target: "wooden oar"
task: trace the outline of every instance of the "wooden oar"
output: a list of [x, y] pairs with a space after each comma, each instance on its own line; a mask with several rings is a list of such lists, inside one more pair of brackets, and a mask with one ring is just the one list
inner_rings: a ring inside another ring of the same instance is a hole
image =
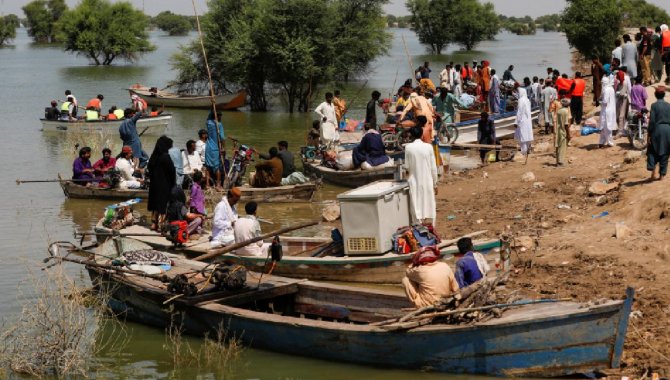
[[106, 232], [74, 232], [75, 237], [96, 236], [128, 237], [139, 236], [160, 237], [164, 237], [164, 235], [153, 233], [155, 234], [145, 233], [120, 233], [110, 232], [112, 233]]
[[488, 232], [488, 230], [480, 230], [482, 231], [478, 231], [464, 235], [458, 238], [453, 239], [440, 242], [437, 246], [438, 250], [452, 245], [457, 243], [461, 238], [471, 238], [482, 235]]
[[64, 257], [50, 257], [44, 260], [46, 261], [53, 260], [70, 262], [92, 267], [102, 268], [116, 271], [117, 272], [131, 274], [144, 277], [155, 279], [162, 282], [166, 282], [170, 279], [164, 274], [159, 275], [153, 274], [148, 274], [144, 272], [127, 269], [120, 268], [120, 267], [107, 264], [101, 264], [90, 260], [86, 260], [72, 259]]
[[224, 254], [262, 240], [278, 235], [319, 224], [318, 220], [312, 222], [306, 223], [295, 226], [291, 226], [267, 233], [252, 239], [230, 245], [225, 247], [212, 249], [208, 250], [206, 254], [194, 258], [195, 261], [201, 261], [213, 258]]
[[17, 179], [15, 184], [19, 185], [25, 183], [40, 183], [61, 182], [94, 182], [97, 180], [95, 179], [57, 179], [35, 180], [23, 180]]

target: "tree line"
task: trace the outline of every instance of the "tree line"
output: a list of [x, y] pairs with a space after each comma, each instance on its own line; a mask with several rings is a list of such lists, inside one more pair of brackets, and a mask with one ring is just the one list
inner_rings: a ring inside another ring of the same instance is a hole
[[624, 28], [647, 26], [652, 28], [668, 22], [670, 18], [664, 10], [643, 0], [568, 0], [568, 4], [561, 17], [561, 23], [566, 34], [569, 44], [578, 50], [582, 55], [588, 59], [600, 58], [604, 63], [609, 61], [614, 42], [623, 32]]

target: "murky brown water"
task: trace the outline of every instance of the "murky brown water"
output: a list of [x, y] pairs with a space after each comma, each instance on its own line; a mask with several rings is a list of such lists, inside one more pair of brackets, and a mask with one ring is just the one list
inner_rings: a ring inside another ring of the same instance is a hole
[[[62, 52], [60, 48], [32, 45], [24, 30], [19, 30], [15, 46], [0, 48], [0, 102], [4, 110], [0, 128], [0, 157], [3, 164], [0, 188], [5, 197], [0, 206], [0, 242], [2, 249], [0, 260], [0, 318], [8, 321], [19, 312], [23, 301], [17, 289], [25, 284], [29, 269], [39, 269], [48, 241], [72, 239], [73, 230], [90, 231], [110, 201], [67, 200], [56, 183], [15, 185], [15, 179], [54, 179], [58, 173], [70, 174], [72, 161], [76, 156], [75, 144], [92, 146], [96, 152], [106, 145], [118, 152], [121, 144], [116, 137], [88, 136], [43, 133], [38, 119], [51, 99], [62, 99], [64, 89], [71, 89], [81, 104], [101, 92], [105, 97], [104, 107], [128, 105], [128, 94], [124, 89], [136, 82], [161, 88], [174, 76], [167, 63], [169, 56], [188, 38], [168, 37], [152, 32], [152, 38], [158, 49], [136, 64], [110, 67], [92, 67], [83, 59]], [[440, 57], [423, 55], [424, 51], [410, 30], [398, 30], [390, 56], [380, 58], [373, 68], [367, 86], [351, 112], [354, 117], [363, 115], [368, 92], [377, 88], [385, 96], [411, 75], [399, 35], [404, 34], [415, 64], [428, 60], [432, 62], [434, 79], [446, 62], [489, 59], [500, 72], [511, 63], [515, 64], [517, 78], [527, 75], [541, 75], [548, 65], [564, 70], [570, 69], [569, 49], [564, 37], [556, 33], [543, 33], [530, 37], [501, 34], [498, 40], [482, 44], [477, 52], [452, 52]], [[248, 349], [242, 358], [245, 364], [238, 377], [266, 379], [291, 378], [297, 379], [394, 378], [438, 379], [445, 375], [379, 369], [333, 363]], [[106, 358], [114, 363], [112, 377], [135, 378], [214, 378], [208, 368], [189, 368], [175, 374], [168, 360], [170, 355], [161, 348], [165, 342], [163, 331], [129, 324], [130, 341], [123, 355]], [[294, 152], [303, 143], [312, 115], [277, 112], [254, 114], [242, 111], [225, 113], [223, 119], [227, 134], [264, 151], [279, 140], [288, 140]], [[323, 201], [332, 200], [341, 189], [325, 185], [312, 204], [282, 205], [262, 205], [259, 215], [276, 223], [275, 227], [319, 217]], [[175, 116], [167, 134], [180, 146], [190, 139], [196, 139], [197, 130], [205, 126], [206, 111], [170, 110]], [[342, 95], [351, 100], [363, 81], [346, 85]], [[147, 136], [142, 138], [145, 150], [150, 153], [156, 138]], [[71, 273], [78, 276], [82, 268], [68, 267]]]

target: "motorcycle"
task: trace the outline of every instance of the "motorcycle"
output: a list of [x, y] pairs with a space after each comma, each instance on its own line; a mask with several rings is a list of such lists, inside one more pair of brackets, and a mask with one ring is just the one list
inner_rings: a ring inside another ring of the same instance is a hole
[[630, 144], [636, 149], [643, 150], [647, 147], [647, 140], [649, 116], [649, 112], [645, 107], [641, 110], [636, 112], [630, 112], [626, 126], [626, 130]]
[[246, 173], [246, 169], [248, 165], [253, 159], [253, 155], [256, 151], [252, 148], [246, 145], [240, 144], [238, 140], [232, 139], [234, 146], [234, 150], [232, 159], [230, 163], [230, 167], [225, 180], [230, 184], [231, 187], [236, 186], [241, 186], [243, 181], [244, 176]]

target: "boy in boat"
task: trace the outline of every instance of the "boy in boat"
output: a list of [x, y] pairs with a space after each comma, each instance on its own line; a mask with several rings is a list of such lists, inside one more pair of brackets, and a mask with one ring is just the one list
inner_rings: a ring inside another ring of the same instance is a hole
[[431, 305], [459, 290], [459, 285], [449, 265], [444, 262], [439, 261], [440, 254], [438, 249], [432, 246], [423, 248], [413, 255], [412, 264], [407, 270], [406, 275], [402, 281], [406, 295], [413, 304], [418, 308]]
[[[235, 243], [239, 243], [261, 236], [261, 230], [259, 222], [256, 216], [257, 206], [257, 202], [251, 201], [245, 205], [245, 210], [247, 215], [240, 217], [235, 223], [234, 227]], [[257, 242], [235, 250], [235, 254], [242, 256], [267, 256], [270, 245], [270, 243], [265, 243], [261, 240]]]
[[455, 277], [460, 288], [466, 287], [482, 279], [490, 269], [490, 268], [484, 257], [479, 252], [475, 252], [471, 238], [465, 237], [458, 240], [457, 245], [460, 252], [454, 256], [458, 259], [455, 266], [456, 268]]
[[214, 213], [212, 233], [210, 244], [210, 248], [217, 248], [229, 245], [235, 243], [234, 226], [238, 218], [238, 215], [235, 207], [241, 196], [241, 189], [234, 187], [229, 190], [227, 196], [220, 201], [215, 208]]

